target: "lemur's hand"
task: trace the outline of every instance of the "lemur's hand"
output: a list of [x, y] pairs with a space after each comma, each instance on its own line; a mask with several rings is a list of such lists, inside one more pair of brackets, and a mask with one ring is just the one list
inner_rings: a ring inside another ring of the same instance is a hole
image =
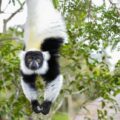
[[52, 103], [49, 101], [44, 101], [40, 106], [41, 110], [41, 114], [42, 113], [45, 115], [49, 113], [50, 109]]
[[35, 100], [31, 102], [32, 106], [32, 109], [35, 113], [39, 113], [43, 110], [42, 109], [38, 101], [36, 100]]

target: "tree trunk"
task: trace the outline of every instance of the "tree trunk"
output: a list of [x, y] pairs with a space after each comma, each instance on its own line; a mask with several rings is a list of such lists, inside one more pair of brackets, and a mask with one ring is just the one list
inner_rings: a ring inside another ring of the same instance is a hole
[[68, 97], [68, 110], [69, 120], [73, 120], [74, 118], [74, 114], [75, 116], [73, 106], [72, 96], [70, 94]]

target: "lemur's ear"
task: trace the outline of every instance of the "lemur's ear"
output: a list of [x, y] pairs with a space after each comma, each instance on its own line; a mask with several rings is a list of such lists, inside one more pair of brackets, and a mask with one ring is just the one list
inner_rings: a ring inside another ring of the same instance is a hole
[[26, 53], [25, 51], [20, 51], [19, 55], [18, 55], [20, 59], [23, 59]]
[[50, 58], [50, 53], [48, 52], [42, 52], [43, 56], [44, 59], [48, 61]]

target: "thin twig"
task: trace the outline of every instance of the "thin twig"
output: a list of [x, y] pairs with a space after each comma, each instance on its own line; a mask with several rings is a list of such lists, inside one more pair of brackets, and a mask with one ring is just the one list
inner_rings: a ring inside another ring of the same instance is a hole
[[2, 8], [2, 0], [0, 0], [0, 13], [3, 13]]
[[0, 42], [5, 42], [5, 40], [22, 40], [20, 38], [16, 37], [12, 37], [10, 38], [4, 38], [0, 39]]
[[118, 3], [113, 3], [113, 1], [111, 0], [109, 0], [110, 4], [116, 8], [120, 16], [120, 8], [118, 7], [117, 6]]
[[4, 20], [7, 22], [13, 18], [20, 10], [22, 10], [25, 3], [26, 2], [23, 2], [20, 7], [19, 9], [18, 9], [13, 13], [6, 19]]
[[90, 4], [92, 4], [91, 0], [89, 2], [88, 15], [88, 20], [92, 19], [91, 18], [91, 9], [92, 5]]
[[6, 19], [3, 20], [4, 24], [3, 29], [3, 33], [6, 33], [6, 30], [7, 24], [16, 14], [22, 10], [25, 3], [25, 0], [21, 5], [19, 9], [18, 9], [13, 13]]

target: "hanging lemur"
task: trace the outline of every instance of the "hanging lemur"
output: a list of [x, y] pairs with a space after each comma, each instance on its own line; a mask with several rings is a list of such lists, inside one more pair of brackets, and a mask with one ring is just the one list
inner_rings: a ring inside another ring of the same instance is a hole
[[[23, 51], [22, 50], [20, 55], [21, 77], [21, 85], [24, 93], [26, 97], [30, 102], [32, 106], [33, 111], [37, 113], [39, 113], [48, 114], [51, 106], [52, 104], [56, 99], [59, 94], [60, 91], [63, 83], [63, 77], [60, 72], [58, 57], [59, 59], [59, 50], [60, 46], [64, 43], [67, 37], [65, 24], [63, 18], [59, 12], [55, 9], [53, 5], [52, 0], [26, 0], [27, 6], [27, 21], [26, 21], [24, 33], [25, 33], [24, 38], [24, 45], [25, 47]], [[37, 75], [40, 75], [43, 79], [45, 82], [44, 102], [40, 105], [37, 99], [37, 92], [35, 83]]]

